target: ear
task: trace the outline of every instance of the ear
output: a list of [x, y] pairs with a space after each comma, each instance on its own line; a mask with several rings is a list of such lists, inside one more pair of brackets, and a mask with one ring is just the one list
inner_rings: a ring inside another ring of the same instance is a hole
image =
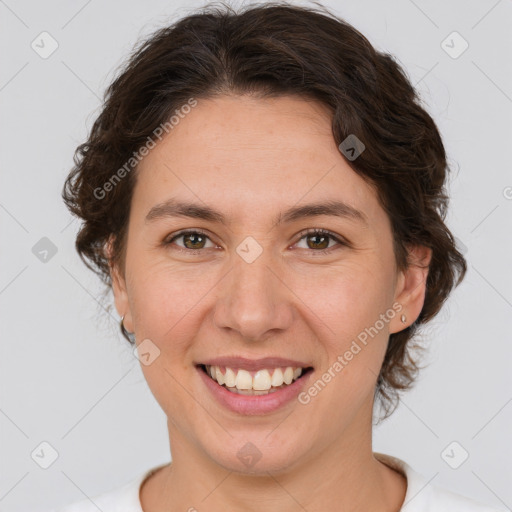
[[[390, 321], [390, 334], [401, 331], [411, 325], [418, 317], [422, 309], [424, 303], [426, 291], [426, 282], [432, 255], [432, 250], [424, 246], [417, 245], [408, 247], [408, 265], [407, 269], [400, 271], [397, 279], [394, 302], [401, 305], [401, 309], [396, 311], [399, 313]], [[403, 314], [405, 317], [405, 322], [400, 321]]]
[[105, 250], [109, 263], [110, 273], [114, 298], [115, 306], [119, 316], [124, 317], [123, 324], [128, 331], [133, 332], [133, 324], [129, 301], [126, 286], [126, 281], [122, 271], [116, 263], [114, 263], [112, 255], [113, 253], [113, 239], [112, 236], [106, 244]]

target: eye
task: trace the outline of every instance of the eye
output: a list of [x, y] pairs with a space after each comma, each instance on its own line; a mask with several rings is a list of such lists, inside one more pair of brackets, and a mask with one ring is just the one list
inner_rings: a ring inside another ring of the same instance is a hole
[[307, 246], [306, 249], [311, 249], [317, 253], [323, 254], [331, 252], [333, 245], [329, 246], [329, 239], [335, 242], [339, 245], [344, 246], [348, 246], [348, 243], [343, 240], [329, 231], [322, 229], [308, 229], [299, 234], [300, 238], [297, 244], [304, 239], [313, 239], [312, 243], [306, 242]]
[[[204, 245], [206, 240], [210, 240], [208, 236], [201, 230], [195, 229], [196, 230], [183, 231], [175, 235], [171, 238], [166, 240], [164, 243], [166, 245], [172, 244], [175, 240], [179, 239], [183, 239], [184, 243], [184, 246], [178, 245], [179, 250], [191, 253], [199, 252], [206, 247]], [[213, 243], [211, 244], [215, 247]]]

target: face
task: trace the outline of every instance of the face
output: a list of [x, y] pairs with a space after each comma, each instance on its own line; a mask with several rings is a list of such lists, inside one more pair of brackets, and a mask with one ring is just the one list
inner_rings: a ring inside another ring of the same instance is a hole
[[[214, 99], [202, 99], [140, 163], [130, 211], [124, 270], [114, 269], [114, 294], [119, 315], [149, 356], [141, 366], [150, 389], [167, 416], [173, 453], [185, 450], [187, 456], [237, 472], [282, 471], [318, 457], [327, 448], [365, 442], [371, 420], [374, 389], [390, 335], [413, 323], [423, 305], [426, 271], [414, 265], [404, 272], [396, 269], [390, 221], [378, 201], [375, 191], [351, 169], [333, 140], [329, 113], [318, 103], [290, 97], [267, 99], [222, 95]], [[214, 381], [201, 365], [216, 365], [229, 387], [260, 387], [260, 394], [239, 394]], [[278, 367], [286, 378], [287, 367], [301, 367], [304, 374], [290, 384], [282, 383]], [[177, 214], [177, 203], [193, 203], [196, 207]], [[422, 248], [411, 248], [411, 254], [424, 259]], [[321, 207], [315, 210], [302, 208], [313, 203]], [[401, 313], [407, 316], [407, 324], [400, 321]], [[286, 215], [289, 209], [296, 209], [296, 215]], [[268, 393], [269, 379], [275, 384]], [[340, 202], [337, 209], [326, 208]]]

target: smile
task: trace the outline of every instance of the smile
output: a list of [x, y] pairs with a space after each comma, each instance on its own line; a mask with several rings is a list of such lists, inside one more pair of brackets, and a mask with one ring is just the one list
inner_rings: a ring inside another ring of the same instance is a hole
[[232, 393], [236, 393], [242, 395], [253, 395], [258, 396], [273, 393], [290, 385], [312, 368], [292, 367], [280, 367], [269, 369], [265, 368], [255, 371], [212, 365], [201, 365], [202, 369], [209, 377]]
[[298, 366], [290, 361], [291, 366], [276, 366], [284, 361], [271, 360], [249, 363], [245, 363], [238, 359], [229, 361], [224, 359], [217, 364], [196, 364], [196, 368], [208, 394], [221, 406], [235, 413], [245, 415], [263, 415], [275, 412], [287, 405], [297, 401], [298, 394], [307, 386], [307, 382], [313, 373], [313, 367]]

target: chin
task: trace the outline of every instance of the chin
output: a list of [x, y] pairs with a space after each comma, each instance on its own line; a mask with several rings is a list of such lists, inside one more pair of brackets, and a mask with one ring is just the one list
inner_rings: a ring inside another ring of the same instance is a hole
[[[268, 430], [261, 434], [249, 433], [239, 433], [225, 443], [216, 442], [214, 450], [206, 445], [205, 449], [214, 463], [229, 471], [245, 475], [268, 476], [268, 473], [277, 474], [286, 472], [300, 461], [301, 453], [297, 449], [304, 450], [304, 439], [301, 443], [299, 437], [295, 440], [281, 433], [279, 441], [270, 439]], [[283, 436], [289, 441], [285, 445], [282, 440]]]

